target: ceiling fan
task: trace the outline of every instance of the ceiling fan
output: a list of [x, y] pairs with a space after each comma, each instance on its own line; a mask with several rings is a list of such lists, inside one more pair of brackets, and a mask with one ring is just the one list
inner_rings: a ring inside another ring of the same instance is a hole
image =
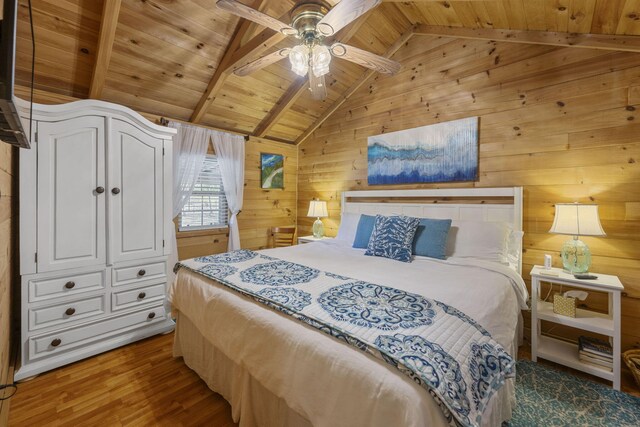
[[293, 36], [300, 40], [300, 44], [292, 48], [284, 48], [260, 58], [234, 70], [234, 74], [244, 76], [283, 59], [288, 57], [293, 71], [300, 76], [309, 76], [309, 88], [314, 99], [324, 99], [327, 93], [323, 76], [329, 72], [329, 66], [332, 56], [344, 59], [385, 74], [396, 74], [402, 66], [397, 62], [358, 48], [338, 42], [329, 45], [325, 44], [325, 38], [334, 35], [341, 29], [368, 11], [380, 4], [381, 0], [342, 0], [332, 9], [324, 0], [302, 0], [291, 11], [292, 20], [290, 25], [235, 0], [217, 0], [217, 6], [222, 9], [240, 17], [253, 21], [288, 36]]

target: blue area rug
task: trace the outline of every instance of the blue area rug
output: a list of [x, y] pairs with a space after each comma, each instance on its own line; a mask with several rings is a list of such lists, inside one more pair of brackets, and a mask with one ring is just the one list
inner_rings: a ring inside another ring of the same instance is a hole
[[610, 387], [568, 374], [549, 367], [526, 360], [519, 360], [517, 364], [517, 378], [516, 382], [517, 406], [512, 419], [506, 426], [512, 427], [555, 426], [640, 426], [640, 398], [614, 390]]

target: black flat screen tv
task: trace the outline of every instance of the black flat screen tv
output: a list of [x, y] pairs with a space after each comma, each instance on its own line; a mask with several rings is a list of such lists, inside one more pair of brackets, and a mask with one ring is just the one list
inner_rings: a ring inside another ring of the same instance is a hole
[[16, 29], [17, 21], [17, 6], [18, 0], [4, 0], [2, 18], [0, 22], [0, 141], [26, 148], [30, 147], [29, 139], [23, 128], [16, 108], [14, 94]]

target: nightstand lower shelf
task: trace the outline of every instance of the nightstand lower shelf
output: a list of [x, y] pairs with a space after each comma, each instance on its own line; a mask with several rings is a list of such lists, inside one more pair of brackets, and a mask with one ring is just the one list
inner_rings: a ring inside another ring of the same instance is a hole
[[614, 375], [612, 371], [605, 368], [601, 368], [597, 366], [585, 363], [579, 360], [578, 353], [578, 345], [546, 336], [540, 336], [538, 339], [538, 346], [537, 357], [552, 361], [602, 378], [610, 381], [614, 381]]
[[589, 310], [577, 309], [575, 318], [557, 314], [553, 310], [553, 303], [538, 300], [538, 319], [549, 321], [560, 324], [609, 336], [613, 336], [615, 332], [614, 323], [613, 319], [607, 314], [600, 313]]

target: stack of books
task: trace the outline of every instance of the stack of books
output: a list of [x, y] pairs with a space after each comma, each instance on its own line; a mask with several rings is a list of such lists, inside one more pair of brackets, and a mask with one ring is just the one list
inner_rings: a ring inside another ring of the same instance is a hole
[[582, 362], [600, 367], [612, 371], [613, 369], [613, 353], [611, 345], [607, 342], [595, 338], [584, 336], [580, 336], [578, 341], [579, 349], [579, 358]]

